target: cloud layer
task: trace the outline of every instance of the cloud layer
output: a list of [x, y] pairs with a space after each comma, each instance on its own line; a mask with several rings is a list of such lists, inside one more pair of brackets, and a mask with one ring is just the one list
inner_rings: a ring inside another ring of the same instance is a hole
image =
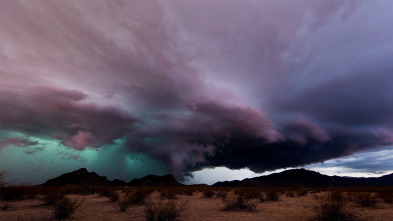
[[[253, 1], [141, 1], [15, 1], [1, 1], [0, 38], [0, 120], [2, 130], [20, 132], [27, 135], [57, 139], [66, 146], [78, 150], [97, 148], [121, 138], [127, 139], [122, 148], [138, 153], [142, 153], [164, 163], [177, 175], [207, 167], [225, 166], [232, 169], [249, 168], [256, 172], [304, 165], [348, 155], [364, 150], [391, 145], [393, 141], [392, 113], [393, 101], [391, 94], [393, 63], [393, 34], [390, 30], [393, 22], [393, 6], [391, 1], [366, 2], [352, 1]], [[4, 139], [0, 145], [30, 145], [21, 138]]]

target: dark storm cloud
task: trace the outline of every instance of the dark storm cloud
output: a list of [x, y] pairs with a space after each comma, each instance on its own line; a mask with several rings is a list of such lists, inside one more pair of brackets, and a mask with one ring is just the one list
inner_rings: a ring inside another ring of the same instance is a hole
[[393, 19], [392, 1], [369, 2], [349, 1], [210, 1], [38, 1], [33, 3], [21, 1], [1, 1], [0, 37], [1, 113], [1, 129], [57, 139], [67, 146], [79, 150], [89, 147], [98, 148], [119, 138], [127, 138], [123, 148], [146, 154], [165, 163], [174, 173], [188, 172], [208, 166], [226, 166], [230, 168], [250, 167], [254, 172], [309, 164], [352, 154], [360, 151], [392, 144], [392, 120], [393, 98], [390, 94], [392, 82], [393, 58], [393, 34], [390, 30]]
[[358, 151], [387, 146], [393, 142], [393, 133], [382, 130], [378, 131], [358, 130], [350, 130], [341, 128], [332, 128], [330, 135], [331, 139], [327, 140], [323, 142], [317, 139], [311, 134], [307, 135], [299, 142], [297, 139], [293, 140], [288, 140], [266, 144], [259, 144], [256, 142], [249, 142], [243, 140], [239, 141], [235, 140], [230, 144], [225, 146], [220, 153], [218, 153], [209, 160], [210, 166], [226, 166], [232, 169], [238, 169], [247, 167], [256, 172], [262, 172], [268, 170], [273, 170], [279, 168], [302, 166], [308, 164], [349, 155]]
[[194, 167], [207, 164], [206, 157], [212, 157], [218, 152], [222, 152], [221, 148], [233, 142], [233, 140], [241, 140], [247, 142], [254, 141], [260, 143], [274, 142], [283, 138], [275, 130], [273, 125], [262, 112], [254, 108], [213, 100], [207, 100], [201, 103], [196, 102], [188, 104], [188, 111], [181, 115], [161, 115], [156, 118], [157, 122], [150, 124], [144, 125], [144, 122], [128, 139], [128, 146], [134, 151], [146, 153], [156, 158], [164, 161], [172, 170], [178, 174], [184, 170], [186, 166]]

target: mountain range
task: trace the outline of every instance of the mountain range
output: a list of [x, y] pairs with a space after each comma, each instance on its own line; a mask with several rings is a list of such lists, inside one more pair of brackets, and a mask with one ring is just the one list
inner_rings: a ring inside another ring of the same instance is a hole
[[[278, 173], [252, 178], [241, 180], [217, 182], [211, 186], [217, 187], [297, 187], [301, 186], [310, 187], [349, 187], [372, 186], [393, 186], [393, 174], [391, 174], [376, 178], [357, 178], [351, 177], [329, 176], [321, 174], [317, 172], [303, 169], [293, 169]], [[170, 174], [162, 176], [152, 175], [148, 175], [142, 178], [134, 179], [127, 183], [121, 180], [116, 179], [112, 181], [108, 180], [106, 176], [100, 176], [94, 172], [90, 172], [83, 168], [80, 169], [49, 180], [40, 185], [47, 186], [80, 185], [109, 186], [184, 186], [175, 179], [173, 175]]]
[[184, 185], [178, 182], [173, 176], [169, 174], [164, 176], [148, 175], [142, 178], [138, 179], [134, 179], [128, 183], [121, 180], [116, 179], [112, 181], [108, 180], [106, 176], [100, 176], [94, 172], [89, 172], [86, 168], [82, 168], [72, 172], [64, 174], [58, 177], [49, 180], [40, 185], [47, 186], [54, 186], [75, 185], [88, 186], [86, 185], [101, 186], [180, 186]]

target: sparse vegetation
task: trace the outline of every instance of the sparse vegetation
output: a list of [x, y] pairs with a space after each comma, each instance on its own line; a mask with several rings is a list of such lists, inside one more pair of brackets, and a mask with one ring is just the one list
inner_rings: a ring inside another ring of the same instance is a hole
[[262, 193], [260, 188], [239, 188], [241, 189], [237, 189], [234, 191], [236, 195], [242, 196], [247, 199], [255, 199], [260, 198], [260, 197]]
[[305, 187], [299, 187], [297, 190], [298, 196], [301, 197], [299, 196], [303, 196], [307, 195], [308, 191], [309, 193], [309, 189]]
[[145, 216], [146, 220], [151, 221], [171, 221], [176, 220], [177, 217], [180, 217], [181, 213], [186, 210], [186, 202], [181, 202], [177, 200], [168, 200], [164, 201], [160, 199], [157, 203], [150, 201], [145, 204]]
[[118, 209], [122, 212], [126, 212], [126, 210], [130, 207], [131, 203], [129, 197], [129, 195], [125, 195], [117, 200], [117, 204], [116, 204]]
[[169, 189], [163, 189], [161, 192], [161, 197], [163, 198], [172, 199], [176, 199], [176, 194], [177, 196], [176, 190], [175, 190], [171, 188]]
[[126, 194], [130, 204], [143, 204], [148, 196], [153, 192], [153, 189], [145, 187], [139, 187], [130, 192], [126, 192], [125, 194]]
[[379, 192], [379, 196], [384, 202], [389, 204], [393, 204], [393, 191], [385, 190], [383, 190]]
[[70, 199], [66, 197], [64, 197], [58, 200], [53, 204], [53, 208], [52, 212], [56, 219], [62, 219], [67, 218], [76, 211], [77, 208], [79, 208], [82, 202], [81, 201], [73, 200]]
[[293, 190], [289, 190], [286, 192], [286, 196], [291, 198], [295, 196], [294, 191]]
[[279, 194], [278, 190], [274, 189], [270, 189], [268, 190], [267, 190], [265, 194], [266, 194], [266, 200], [269, 201], [275, 201], [279, 200]]
[[223, 210], [226, 211], [246, 211], [251, 212], [256, 211], [256, 203], [252, 203], [248, 201], [251, 199], [244, 197], [246, 196], [239, 195], [235, 195], [230, 198], [227, 198], [223, 200], [224, 206]]
[[218, 190], [220, 191], [217, 191], [215, 196], [218, 198], [226, 198], [228, 193], [229, 192], [222, 190]]
[[359, 205], [365, 207], [371, 207], [376, 206], [377, 201], [377, 197], [371, 193], [369, 192], [360, 192], [355, 196], [357, 196], [356, 200]]
[[212, 198], [215, 194], [215, 192], [211, 189], [205, 189], [203, 192], [203, 196], [206, 198]]
[[44, 205], [48, 205], [47, 206], [56, 204], [59, 201], [63, 199], [64, 199], [65, 195], [64, 193], [55, 191], [50, 191], [40, 199], [43, 201]]
[[326, 196], [321, 198], [319, 203], [314, 209], [316, 213], [316, 215], [314, 219], [311, 220], [326, 221], [351, 221], [360, 220], [353, 213], [352, 211], [345, 207], [345, 203], [344, 198], [342, 192], [329, 192]]
[[[26, 211], [33, 209], [42, 211], [42, 215], [35, 212], [35, 220], [46, 219], [50, 216], [48, 209], [52, 209], [53, 215], [57, 219], [67, 216], [78, 210], [82, 197], [87, 199], [86, 205], [102, 206], [107, 211], [113, 211], [113, 206], [120, 211], [128, 212], [131, 206], [138, 205], [132, 208], [132, 213], [141, 214], [148, 220], [158, 220], [191, 219], [190, 214], [194, 215], [196, 211], [188, 211], [184, 217], [179, 218], [180, 214], [185, 208], [180, 200], [191, 200], [188, 204], [191, 209], [204, 210], [208, 204], [209, 210], [218, 211], [240, 211], [249, 212], [254, 211], [256, 220], [263, 220], [273, 216], [280, 220], [292, 220], [299, 216], [303, 220], [357, 220], [361, 217], [365, 219], [388, 220], [391, 208], [387, 203], [392, 202], [393, 192], [393, 187], [379, 187], [313, 188], [306, 197], [289, 199], [291, 193], [297, 198], [299, 188], [293, 187], [266, 187], [262, 188], [250, 187], [210, 187], [204, 186], [176, 187], [82, 187], [69, 186], [64, 187], [26, 186], [12, 186], [0, 187], [0, 217], [5, 213], [7, 219], [14, 220], [15, 216], [10, 218], [8, 214], [22, 213], [22, 208]], [[95, 215], [86, 206], [77, 217], [83, 219]], [[105, 201], [102, 197], [108, 197], [114, 203], [90, 204], [94, 200]], [[288, 215], [281, 212], [284, 206], [290, 208]], [[368, 208], [361, 208], [361, 206], [372, 207], [381, 203], [377, 210]], [[278, 199], [281, 194], [287, 195], [276, 203], [269, 203]], [[116, 216], [122, 217], [131, 214], [118, 212]], [[94, 192], [98, 195], [84, 196], [86, 192]], [[37, 205], [33, 198], [43, 201], [42, 205]], [[268, 203], [260, 204], [261, 210], [257, 210], [259, 201]], [[207, 215], [207, 219], [213, 220], [217, 214], [213, 216]], [[193, 197], [189, 197], [187, 193], [197, 193]], [[27, 215], [22, 215], [23, 219], [31, 219]], [[242, 219], [240, 215], [233, 213], [235, 217]], [[20, 207], [21, 205], [31, 205], [27, 208]], [[205, 198], [206, 194], [216, 198]], [[232, 215], [220, 212], [226, 216]], [[222, 205], [217, 199], [221, 199]], [[47, 214], [44, 218], [45, 210]], [[250, 214], [246, 216], [254, 217]], [[22, 199], [23, 203], [19, 204]]]

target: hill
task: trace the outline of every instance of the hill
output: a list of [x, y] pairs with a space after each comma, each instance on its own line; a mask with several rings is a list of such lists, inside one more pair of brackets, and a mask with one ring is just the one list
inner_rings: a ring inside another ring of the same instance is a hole
[[108, 180], [106, 176], [100, 176], [94, 172], [88, 172], [86, 168], [82, 168], [69, 173], [66, 173], [58, 177], [49, 180], [42, 184], [40, 185], [47, 186], [54, 186], [75, 185], [86, 186], [90, 185], [101, 186], [114, 186], [113, 182]]
[[182, 186], [184, 185], [178, 182], [177, 182], [173, 175], [169, 174], [168, 175], [160, 176], [152, 175], [148, 175], [142, 178], [138, 179], [134, 179], [130, 182], [127, 184], [130, 186]]
[[303, 169], [293, 169], [274, 174], [241, 180], [217, 182], [212, 186], [221, 187], [297, 187], [301, 186], [312, 187], [348, 187], [371, 186], [393, 186], [393, 174], [387, 175], [377, 178], [355, 178], [351, 177], [329, 176], [321, 174], [317, 172]]
[[175, 178], [170, 174], [162, 176], [150, 175], [137, 179], [134, 179], [128, 183], [118, 179], [112, 181], [108, 180], [106, 176], [100, 176], [94, 172], [89, 172], [86, 168], [82, 168], [72, 172], [64, 174], [58, 177], [49, 180], [40, 185], [47, 186], [63, 186], [68, 185], [91, 186], [183, 186], [183, 184], [177, 182]]

